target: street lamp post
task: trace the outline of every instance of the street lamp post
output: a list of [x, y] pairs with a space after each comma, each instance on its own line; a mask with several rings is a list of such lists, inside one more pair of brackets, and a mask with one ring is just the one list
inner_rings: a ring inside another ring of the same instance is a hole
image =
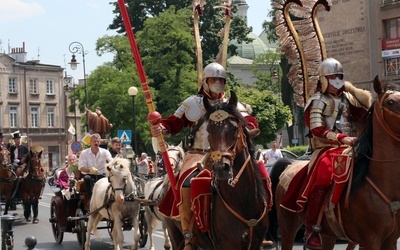
[[[83, 69], [84, 79], [83, 77], [84, 83], [85, 103], [85, 107], [88, 107], [88, 98], [87, 87], [86, 78], [85, 59], [85, 55], [89, 53], [83, 49], [85, 48], [83, 46], [80, 42], [74, 41], [76, 42], [72, 42], [69, 46], [69, 50], [72, 54], [73, 52], [72, 57], [70, 63], [69, 63], [72, 70], [76, 70], [79, 63], [77, 62], [75, 53], [80, 54], [82, 55], [83, 61]], [[88, 127], [86, 123], [86, 130], [88, 133]]]
[[136, 125], [135, 108], [135, 96], [137, 95], [138, 91], [139, 90], [135, 87], [133, 86], [128, 89], [128, 93], [131, 97], [132, 96], [133, 114], [133, 125], [134, 143], [134, 152], [137, 156], [138, 155], [137, 148], [137, 140]]
[[77, 140], [77, 124], [76, 107], [76, 92], [75, 94], [76, 86], [75, 81], [73, 77], [69, 75], [66, 74], [64, 78], [64, 80], [65, 86], [64, 86], [66, 91], [68, 91], [70, 87], [70, 86], [72, 82], [73, 94], [73, 99], [74, 117], [74, 124], [75, 132], [74, 137], [75, 143]]

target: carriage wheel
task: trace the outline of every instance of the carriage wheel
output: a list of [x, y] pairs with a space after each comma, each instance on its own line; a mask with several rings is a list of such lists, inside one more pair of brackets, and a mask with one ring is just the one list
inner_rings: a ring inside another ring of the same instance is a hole
[[145, 246], [147, 242], [148, 234], [148, 227], [147, 222], [145, 218], [145, 210], [143, 206], [140, 206], [139, 217], [139, 230], [140, 234], [139, 245], [141, 248]]
[[61, 231], [59, 220], [59, 213], [57, 203], [55, 197], [52, 197], [51, 201], [50, 214], [50, 220], [49, 220], [51, 224], [53, 235], [54, 238], [56, 243], [61, 244], [63, 240], [64, 232]]
[[[81, 247], [82, 250], [86, 241], [86, 235], [87, 227], [85, 219], [79, 219], [75, 221], [75, 228], [77, 229], [76, 234], [77, 232], [77, 238], [78, 242]], [[83, 217], [84, 215], [82, 210], [77, 208], [75, 216], [78, 217]]]

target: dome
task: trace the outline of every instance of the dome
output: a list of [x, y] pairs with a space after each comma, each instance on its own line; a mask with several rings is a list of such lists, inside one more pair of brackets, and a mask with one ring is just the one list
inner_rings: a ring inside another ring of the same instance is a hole
[[237, 55], [243, 58], [249, 59], [253, 60], [260, 55], [265, 53], [268, 51], [273, 50], [271, 47], [271, 49], [267, 47], [267, 46], [259, 37], [252, 33], [248, 33], [247, 37], [253, 39], [253, 41], [249, 43], [247, 43], [243, 42], [242, 44], [238, 44], [236, 40], [232, 40], [229, 44], [235, 45], [237, 48], [236, 52], [238, 53]]

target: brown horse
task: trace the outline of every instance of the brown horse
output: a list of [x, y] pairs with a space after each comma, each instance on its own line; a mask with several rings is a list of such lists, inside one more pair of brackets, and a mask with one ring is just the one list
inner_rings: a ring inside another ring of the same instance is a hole
[[19, 192], [23, 203], [24, 209], [24, 216], [27, 222], [30, 222], [31, 218], [31, 209], [33, 213], [33, 223], [39, 223], [38, 214], [38, 207], [39, 199], [42, 193], [43, 189], [45, 185], [45, 181], [44, 170], [41, 164], [42, 151], [37, 152], [31, 149], [29, 155], [21, 160], [26, 166], [26, 176], [22, 178], [19, 188]]
[[[348, 185], [347, 190], [339, 202], [334, 208], [328, 205], [330, 194], [327, 198], [324, 213], [325, 215], [321, 223], [322, 229], [321, 233], [323, 249], [333, 249], [336, 239], [341, 239], [349, 241], [352, 247], [358, 243], [361, 249], [383, 249], [387, 250], [396, 249], [397, 240], [400, 236], [400, 219], [398, 211], [400, 200], [400, 184], [398, 180], [400, 159], [398, 150], [400, 146], [400, 98], [400, 92], [387, 84], [384, 89], [377, 76], [374, 80], [374, 89], [377, 95], [377, 99], [371, 107], [367, 124], [362, 134], [358, 139], [354, 147], [355, 158], [352, 181]], [[286, 168], [280, 176], [280, 180], [277, 186], [275, 199], [278, 213], [278, 220], [282, 243], [282, 249], [292, 249], [295, 235], [301, 221], [305, 222], [305, 211], [294, 213], [280, 207], [280, 203], [292, 177], [300, 168], [293, 165]], [[272, 180], [275, 174], [271, 173]]]
[[0, 198], [2, 199], [4, 198], [5, 203], [4, 214], [8, 214], [8, 210], [11, 204], [13, 187], [15, 178], [15, 175], [12, 169], [11, 161], [10, 157], [10, 153], [8, 149], [2, 146], [0, 146]]
[[[261, 243], [266, 233], [268, 225], [267, 206], [267, 195], [263, 185], [260, 170], [255, 159], [255, 150], [246, 128], [244, 119], [237, 108], [237, 97], [233, 91], [229, 102], [218, 102], [211, 106], [205, 101], [204, 106], [206, 110], [204, 120], [207, 124], [208, 140], [210, 144], [210, 149], [203, 159], [204, 167], [212, 172], [211, 189], [211, 204], [208, 217], [210, 227], [206, 234], [194, 229], [194, 234], [198, 241], [197, 247], [204, 249], [260, 249]], [[176, 247], [176, 242], [183, 242], [182, 234], [168, 219], [167, 222], [172, 244]]]

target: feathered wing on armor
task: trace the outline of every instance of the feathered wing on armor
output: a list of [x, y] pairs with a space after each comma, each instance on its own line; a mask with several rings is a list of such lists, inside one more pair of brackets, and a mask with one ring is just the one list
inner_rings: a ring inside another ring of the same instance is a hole
[[225, 16], [225, 24], [224, 28], [220, 31], [218, 35], [223, 37], [223, 42], [219, 47], [219, 52], [216, 57], [216, 62], [217, 62], [222, 65], [226, 70], [227, 66], [227, 54], [229, 39], [229, 34], [231, 18], [231, 11], [232, 1], [230, 0], [222, 0], [223, 5], [214, 7], [217, 8], [221, 8], [224, 10]]
[[281, 53], [285, 55], [291, 67], [287, 75], [289, 82], [293, 88], [294, 92], [294, 99], [299, 106], [304, 107], [307, 99], [316, 92], [319, 77], [318, 74], [318, 68], [321, 62], [327, 57], [324, 39], [321, 32], [317, 19], [317, 14], [320, 8], [325, 8], [326, 12], [330, 10], [331, 0], [279, 0], [276, 2], [272, 2], [272, 6], [277, 9], [275, 22], [276, 28], [276, 33], [279, 37], [279, 42], [281, 45]]
[[199, 27], [199, 17], [202, 13], [203, 9], [203, 7], [206, 3], [206, 1], [204, 0], [193, 0], [193, 13], [194, 33], [195, 45], [195, 49], [197, 60], [197, 87], [199, 91], [202, 85], [202, 80], [203, 64], [202, 49], [200, 36]]

